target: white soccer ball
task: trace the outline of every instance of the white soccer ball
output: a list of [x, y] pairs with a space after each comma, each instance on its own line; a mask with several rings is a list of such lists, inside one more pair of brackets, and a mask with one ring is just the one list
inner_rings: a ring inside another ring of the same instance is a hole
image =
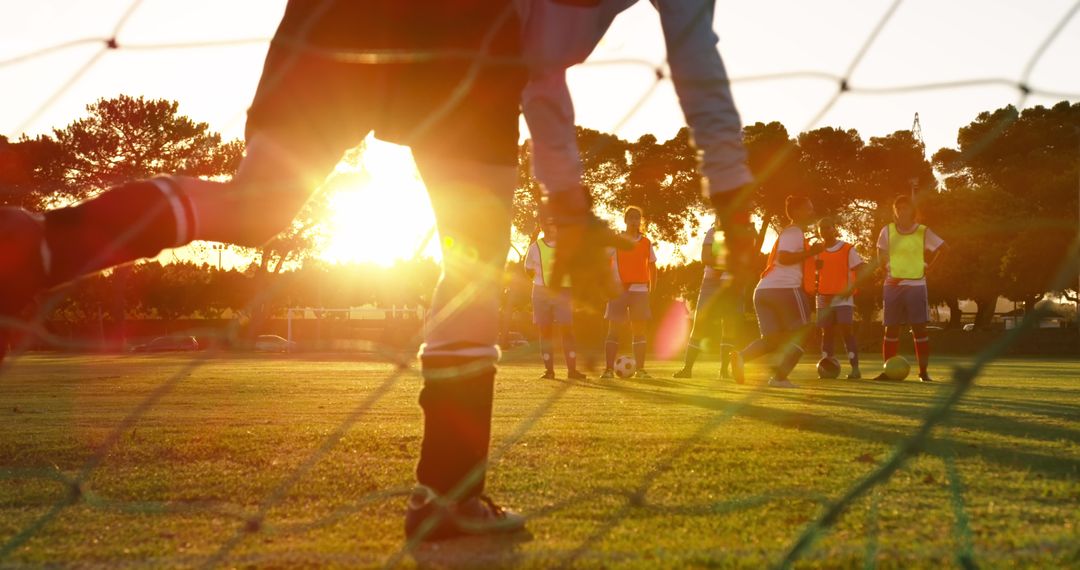
[[614, 370], [617, 376], [621, 378], [627, 378], [633, 375], [636, 370], [636, 363], [633, 358], [624, 355], [617, 358], [614, 365]]

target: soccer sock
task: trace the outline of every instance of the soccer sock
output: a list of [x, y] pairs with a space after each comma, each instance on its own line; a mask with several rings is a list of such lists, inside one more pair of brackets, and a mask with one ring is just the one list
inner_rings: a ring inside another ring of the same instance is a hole
[[605, 355], [606, 369], [611, 370], [613, 369], [618, 349], [618, 340], [609, 336], [605, 342]]
[[849, 362], [853, 368], [858, 368], [859, 364], [858, 351], [858, 346], [854, 332], [848, 332], [845, 336], [844, 340], [846, 349], [847, 349]]
[[142, 258], [153, 257], [166, 248], [185, 245], [195, 236], [196, 220], [188, 199], [171, 180], [163, 177], [126, 184], [110, 189], [97, 197], [73, 206], [45, 212], [45, 239], [51, 254], [50, 284], [59, 284], [83, 275]]
[[431, 488], [440, 495], [445, 495], [464, 485], [463, 499], [476, 496], [483, 492], [485, 468], [489, 451], [495, 366], [462, 357], [423, 357], [422, 362], [424, 383], [419, 400], [424, 416], [424, 431], [416, 473], [418, 482]]
[[573, 333], [568, 328], [563, 334], [563, 347], [566, 364], [568, 370], [572, 371], [576, 370], [576, 339]]
[[797, 365], [804, 353], [804, 351], [799, 345], [791, 344], [785, 352], [775, 370], [778, 379], [786, 379], [791, 372]]
[[687, 370], [692, 370], [698, 356], [699, 356], [701, 349], [696, 340], [692, 338], [688, 344], [684, 360], [684, 368]]
[[822, 357], [830, 357], [834, 356], [834, 326], [821, 327], [821, 345]]
[[720, 357], [721, 365], [721, 373], [725, 374], [729, 371], [730, 367], [731, 353], [727, 348], [723, 338], [720, 339], [721, 353]]
[[913, 332], [913, 337], [916, 355], [918, 360], [920, 374], [925, 374], [927, 373], [930, 354], [930, 346], [928, 337], [917, 338]]
[[883, 361], [887, 361], [898, 353], [899, 342], [899, 338], [891, 338], [886, 336], [883, 340], [882, 349], [882, 355]]
[[646, 346], [647, 344], [645, 336], [641, 335], [642, 336], [635, 335], [633, 339], [633, 352], [635, 363], [637, 370], [643, 370], [645, 361], [646, 351]]
[[553, 352], [553, 344], [552, 339], [548, 336], [541, 336], [540, 341], [540, 349], [545, 368], [548, 371], [554, 371]]

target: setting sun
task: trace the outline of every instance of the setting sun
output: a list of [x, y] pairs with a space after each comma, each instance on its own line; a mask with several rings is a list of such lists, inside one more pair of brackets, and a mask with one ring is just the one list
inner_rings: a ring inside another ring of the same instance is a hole
[[369, 138], [357, 164], [340, 163], [329, 182], [327, 243], [318, 257], [334, 263], [367, 262], [389, 265], [398, 260], [411, 258], [422, 248], [422, 255], [438, 259], [440, 254], [434, 230], [435, 222], [425, 187], [416, 169], [409, 149]]

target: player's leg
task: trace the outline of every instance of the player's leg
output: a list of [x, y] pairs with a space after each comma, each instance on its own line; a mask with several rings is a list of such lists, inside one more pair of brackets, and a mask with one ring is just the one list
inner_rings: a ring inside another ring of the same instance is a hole
[[[450, 515], [439, 515], [440, 501], [451, 503], [462, 509], [474, 504], [480, 510], [489, 448], [493, 391], [497, 357], [498, 303], [504, 261], [509, 245], [511, 200], [517, 172], [512, 166], [439, 158], [414, 150], [416, 162], [429, 191], [443, 248], [443, 271], [434, 294], [420, 353], [424, 383], [419, 400], [424, 413], [424, 433], [416, 475], [421, 486], [412, 496], [406, 522], [407, 536], [420, 532], [428, 519], [435, 527], [428, 539], [467, 533]], [[475, 517], [501, 531], [522, 527], [523, 519], [516, 515], [482, 510]], [[473, 514], [457, 510], [458, 518]]]
[[541, 355], [545, 370], [542, 379], [555, 379], [553, 355], [554, 335], [554, 325], [548, 324], [539, 327], [539, 339]]
[[683, 368], [675, 373], [672, 377], [685, 379], [692, 378], [694, 364], [702, 350], [703, 341], [707, 339], [714, 341], [712, 332], [716, 330], [713, 323], [712, 313], [714, 308], [714, 294], [716, 288], [711, 280], [703, 280], [700, 286], [692, 327], [686, 349]]
[[635, 378], [650, 379], [651, 377], [645, 369], [645, 364], [647, 349], [647, 329], [648, 321], [651, 317], [651, 312], [649, 304], [649, 292], [631, 292], [631, 302], [629, 312], [631, 327], [634, 360], [636, 368]]
[[784, 291], [779, 289], [756, 289], [753, 298], [755, 312], [758, 322], [760, 336], [740, 351], [732, 351], [731, 356], [732, 375], [737, 383], [743, 383], [745, 378], [744, 364], [771, 353], [778, 349], [782, 343], [783, 323], [778, 302], [776, 291]]
[[854, 332], [854, 307], [848, 306], [835, 307], [837, 321], [836, 332], [843, 340], [851, 370], [847, 377], [849, 379], [857, 379], [861, 378], [861, 372], [859, 366], [858, 347]]
[[567, 368], [567, 379], [582, 380], [587, 377], [576, 369], [577, 354], [576, 345], [576, 339], [573, 329], [573, 312], [570, 292], [564, 289], [557, 292], [554, 301], [553, 317], [556, 324], [561, 330], [562, 341], [564, 356]]
[[619, 346], [619, 336], [620, 330], [628, 318], [629, 304], [629, 291], [623, 291], [619, 296], [611, 300], [607, 304], [605, 312], [605, 318], [609, 323], [604, 345], [605, 349], [605, 368], [600, 378], [608, 379], [614, 378], [614, 364], [617, 357]]
[[821, 358], [834, 357], [836, 324], [836, 314], [835, 307], [819, 307], [817, 310], [817, 323], [821, 337]]
[[785, 346], [780, 359], [774, 368], [774, 376], [770, 380], [769, 385], [775, 387], [791, 388], [796, 386], [788, 380], [790, 374], [797, 365], [804, 353], [802, 343], [807, 331], [807, 326], [810, 320], [809, 303], [805, 294], [801, 289], [784, 289], [787, 295], [779, 296], [777, 304], [782, 322], [781, 326], [784, 332]]
[[532, 289], [533, 321], [538, 328], [541, 357], [545, 368], [542, 379], [554, 379], [555, 375], [554, 370], [553, 351], [554, 319], [551, 294], [544, 286], [534, 284]]
[[922, 382], [933, 382], [928, 372], [928, 368], [930, 356], [930, 345], [927, 327], [929, 320], [929, 307], [927, 290], [925, 286], [908, 286], [906, 293], [909, 310], [908, 318], [911, 325], [915, 351], [919, 367], [919, 377]]

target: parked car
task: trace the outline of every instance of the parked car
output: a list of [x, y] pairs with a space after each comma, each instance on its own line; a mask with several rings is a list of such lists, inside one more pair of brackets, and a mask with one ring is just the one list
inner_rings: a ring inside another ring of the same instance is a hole
[[187, 351], [195, 351], [199, 350], [199, 342], [192, 336], [163, 336], [155, 338], [148, 343], [134, 346], [131, 349], [132, 352], [164, 352]]
[[528, 347], [530, 343], [521, 332], [512, 331], [507, 333], [506, 338], [506, 346], [501, 346], [501, 348], [509, 350], [512, 349]]
[[256, 351], [265, 352], [290, 352], [296, 349], [297, 343], [286, 339], [277, 335], [261, 335], [256, 338], [254, 347]]

